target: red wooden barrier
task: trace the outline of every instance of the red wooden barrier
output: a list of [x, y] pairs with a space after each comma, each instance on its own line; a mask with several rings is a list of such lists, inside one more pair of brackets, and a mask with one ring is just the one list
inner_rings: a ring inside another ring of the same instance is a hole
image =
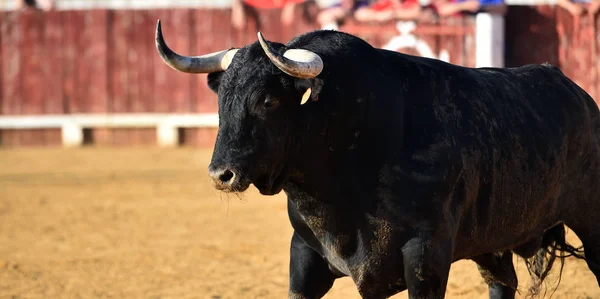
[[[295, 35], [317, 28], [314, 19], [315, 7], [306, 7], [312, 14], [297, 10], [296, 21], [291, 27], [285, 27], [280, 24], [280, 10], [251, 11], [246, 29], [239, 31], [230, 26], [231, 11], [226, 9], [95, 10], [42, 12], [38, 11], [0, 12], [0, 114], [11, 115], [22, 114], [117, 113], [132, 112], [217, 112], [216, 96], [206, 86], [206, 75], [192, 75], [173, 71], [161, 61], [155, 50], [154, 33], [157, 19], [162, 19], [164, 33], [170, 46], [179, 53], [190, 55], [203, 54], [231, 47], [240, 47], [256, 41], [256, 31], [261, 30], [269, 40], [286, 42]], [[507, 64], [511, 66], [548, 61], [558, 65], [579, 84], [594, 95], [597, 100], [600, 96], [598, 73], [600, 63], [597, 58], [598, 34], [597, 22], [583, 18], [578, 22], [561, 10], [549, 7], [517, 7], [510, 9], [506, 22]], [[475, 67], [475, 23], [472, 17], [445, 19], [436, 24], [419, 24], [413, 35], [427, 42], [436, 56], [443, 50], [447, 51], [451, 63]], [[155, 144], [155, 135], [152, 129], [94, 129], [89, 136], [98, 145]], [[399, 34], [395, 23], [379, 24], [360, 24], [350, 20], [339, 29], [356, 35], [381, 48]], [[12, 131], [0, 131], [0, 145], [25, 145], [60, 144], [59, 130], [34, 130]], [[186, 145], [207, 145], [214, 143], [215, 133], [214, 129], [183, 129], [182, 139]], [[411, 54], [419, 54], [411, 48], [397, 50]]]
[[599, 16], [591, 20], [587, 14], [576, 19], [562, 8], [546, 6], [532, 7], [510, 7], [506, 22], [506, 41], [507, 49], [506, 62], [509, 67], [533, 63], [549, 62], [560, 67], [565, 74], [593, 96], [596, 102], [600, 103], [600, 79], [598, 75], [600, 68], [598, 48], [600, 44], [600, 27], [598, 23]]

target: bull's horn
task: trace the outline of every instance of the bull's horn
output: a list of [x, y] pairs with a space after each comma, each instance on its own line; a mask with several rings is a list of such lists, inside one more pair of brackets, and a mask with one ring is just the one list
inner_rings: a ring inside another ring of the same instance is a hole
[[299, 78], [313, 78], [320, 74], [323, 68], [323, 62], [319, 55], [310, 51], [302, 49], [292, 49], [288, 50], [282, 55], [273, 49], [265, 40], [261, 33], [258, 31], [258, 39], [261, 46], [268, 57], [280, 70], [291, 76]]
[[172, 51], [166, 44], [162, 34], [161, 21], [158, 20], [156, 31], [156, 46], [159, 54], [163, 61], [172, 68], [178, 71], [189, 73], [212, 73], [226, 70], [229, 66], [234, 56], [238, 49], [225, 50], [208, 54], [201, 56], [182, 56]]

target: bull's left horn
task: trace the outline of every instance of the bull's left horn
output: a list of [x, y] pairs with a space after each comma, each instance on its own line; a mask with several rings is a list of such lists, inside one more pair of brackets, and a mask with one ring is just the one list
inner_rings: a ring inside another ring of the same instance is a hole
[[160, 19], [158, 21], [156, 31], [156, 46], [159, 54], [163, 61], [172, 68], [178, 71], [189, 73], [212, 73], [226, 70], [229, 66], [234, 56], [238, 49], [225, 50], [208, 54], [201, 56], [183, 56], [174, 52], [168, 47], [163, 38]]
[[313, 78], [320, 74], [323, 69], [323, 62], [319, 55], [310, 51], [302, 49], [289, 49], [282, 55], [272, 48], [265, 40], [261, 33], [258, 31], [258, 39], [261, 46], [268, 57], [280, 70], [291, 76], [299, 78]]

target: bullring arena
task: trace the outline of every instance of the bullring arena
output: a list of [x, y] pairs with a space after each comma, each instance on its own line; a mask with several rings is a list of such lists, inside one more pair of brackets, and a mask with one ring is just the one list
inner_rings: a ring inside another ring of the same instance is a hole
[[[262, 196], [252, 187], [241, 196], [220, 194], [211, 187], [206, 171], [211, 154], [211, 150], [134, 148], [129, 148], [1, 150], [0, 155], [0, 182], [2, 193], [0, 201], [0, 298], [278, 298], [287, 297], [289, 244], [292, 231], [287, 217], [285, 196], [281, 194], [271, 197]], [[560, 286], [551, 299], [600, 298], [600, 291], [592, 274], [583, 261], [567, 257]], [[472, 261], [458, 261], [452, 267], [446, 298], [487, 298], [487, 288]], [[350, 278], [337, 280], [327, 298], [360, 298]], [[515, 259], [515, 266], [519, 275], [521, 293], [525, 296], [530, 280], [523, 260]], [[556, 284], [557, 262], [545, 288], [548, 299]], [[568, 239], [574, 244], [580, 245], [572, 233]], [[391, 298], [408, 298], [406, 292]]]

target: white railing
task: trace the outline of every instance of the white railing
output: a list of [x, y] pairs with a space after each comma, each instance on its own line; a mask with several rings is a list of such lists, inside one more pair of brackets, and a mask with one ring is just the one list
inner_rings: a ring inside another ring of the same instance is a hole
[[213, 113], [201, 114], [149, 114], [137, 113], [135, 114], [80, 114], [58, 115], [30, 115], [0, 116], [0, 129], [48, 129], [57, 128], [61, 129], [62, 141], [63, 146], [67, 147], [80, 146], [83, 144], [83, 129], [88, 128], [156, 128], [157, 143], [161, 146], [177, 146], [179, 138], [179, 128], [218, 128], [218, 115]]

